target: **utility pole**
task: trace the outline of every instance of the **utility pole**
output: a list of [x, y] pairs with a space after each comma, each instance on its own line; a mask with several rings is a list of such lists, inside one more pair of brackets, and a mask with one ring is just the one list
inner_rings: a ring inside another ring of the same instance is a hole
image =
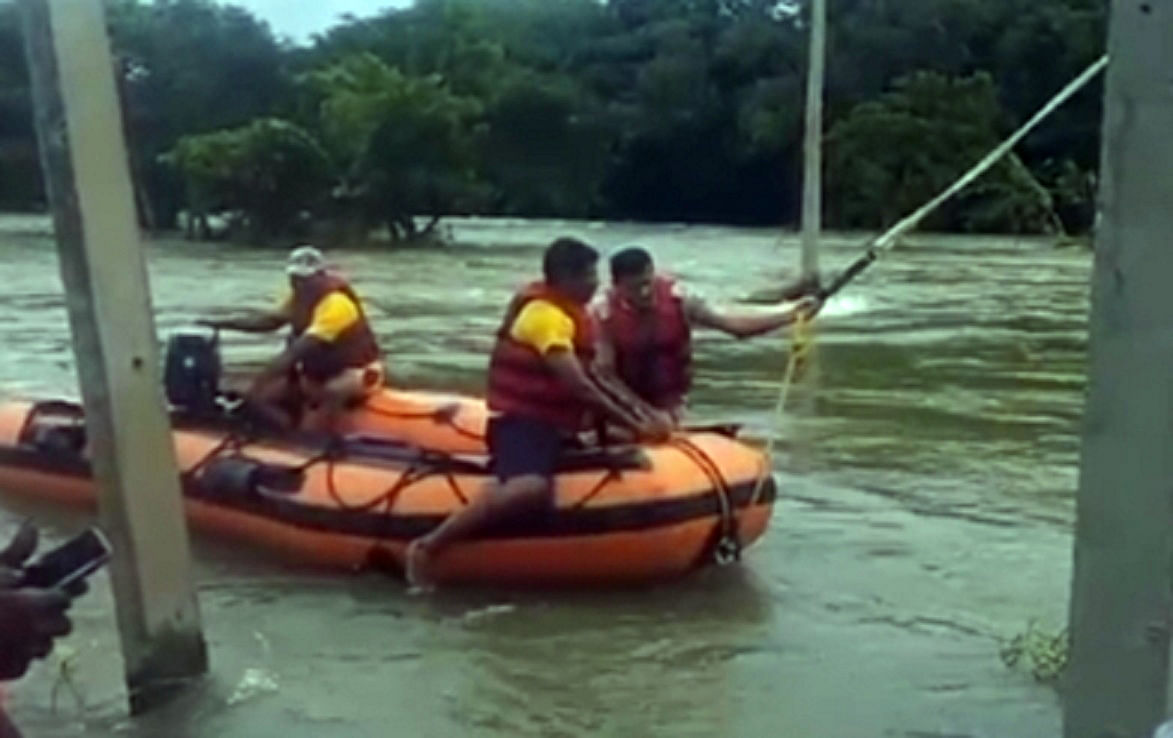
[[1173, 209], [1173, 99], [1168, 71], [1173, 68], [1173, 4], [1156, 0], [1112, 0], [1101, 159], [1100, 207], [1091, 295], [1089, 375], [1077, 509], [1070, 622], [1072, 646], [1064, 708], [1064, 738], [1148, 738], [1167, 713], [1173, 573], [1173, 277]]
[[131, 710], [139, 713], [171, 695], [175, 688], [206, 671], [207, 657], [191, 576], [189, 547], [171, 432], [162, 397], [156, 335], [112, 67], [102, 0], [20, 0], [42, 166], [51, 204], [96, 481], [102, 524], [114, 548], [111, 575]]
[[816, 279], [818, 272], [818, 244], [821, 227], [821, 208], [822, 114], [824, 87], [826, 20], [826, 0], [811, 0], [811, 25], [810, 29], [805, 111], [804, 178], [801, 229], [801, 279], [805, 281]]

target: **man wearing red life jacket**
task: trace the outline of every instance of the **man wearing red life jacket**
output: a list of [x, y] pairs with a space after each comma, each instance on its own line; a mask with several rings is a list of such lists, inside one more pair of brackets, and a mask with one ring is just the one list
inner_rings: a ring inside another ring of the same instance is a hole
[[276, 308], [256, 316], [199, 321], [204, 325], [250, 332], [271, 332], [289, 324], [291, 331], [290, 342], [282, 353], [271, 361], [253, 381], [248, 396], [254, 407], [278, 426], [289, 428], [295, 421], [286, 406], [291, 396], [317, 406], [319, 410], [302, 421], [302, 427], [327, 431], [339, 413], [348, 405], [366, 399], [383, 385], [384, 373], [379, 348], [358, 296], [345, 280], [327, 270], [321, 252], [311, 246], [301, 246], [291, 252], [286, 269], [290, 282], [290, 292]]
[[612, 286], [590, 307], [600, 331], [597, 371], [607, 389], [644, 414], [666, 413], [675, 425], [681, 423], [687, 395], [692, 385], [692, 331], [694, 327], [708, 327], [742, 339], [763, 334], [793, 323], [801, 312], [813, 317], [821, 305], [816, 297], [804, 297], [791, 306], [754, 314], [740, 314], [715, 309], [668, 277], [656, 274], [651, 255], [643, 248], [631, 247], [615, 253], [610, 260]]
[[405, 571], [412, 586], [428, 583], [431, 563], [451, 544], [475, 534], [488, 525], [551, 503], [556, 463], [564, 445], [580, 431], [587, 429], [591, 414], [598, 414], [633, 431], [637, 437], [661, 441], [671, 432], [666, 424], [636, 415], [603, 392], [590, 373], [595, 357], [596, 330], [585, 307], [598, 287], [597, 251], [576, 239], [559, 238], [546, 249], [543, 266], [544, 280], [527, 286], [512, 298], [498, 333], [488, 372], [488, 406], [491, 413], [486, 436], [496, 482], [429, 534], [412, 542], [408, 549]]

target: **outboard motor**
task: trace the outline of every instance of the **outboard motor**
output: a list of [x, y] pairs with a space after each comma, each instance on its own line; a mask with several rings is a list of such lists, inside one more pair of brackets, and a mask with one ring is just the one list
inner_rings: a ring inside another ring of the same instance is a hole
[[211, 337], [201, 334], [182, 333], [171, 336], [168, 342], [164, 372], [164, 377], [167, 400], [176, 408], [195, 413], [216, 413], [222, 365], [219, 350], [218, 334], [214, 333]]

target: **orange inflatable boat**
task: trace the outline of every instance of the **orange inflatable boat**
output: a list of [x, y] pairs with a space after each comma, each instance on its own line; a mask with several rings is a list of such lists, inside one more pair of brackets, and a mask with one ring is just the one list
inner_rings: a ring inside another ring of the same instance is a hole
[[[723, 432], [690, 432], [662, 445], [568, 451], [557, 474], [553, 507], [453, 547], [435, 563], [435, 577], [442, 582], [497, 582], [557, 585], [619, 584], [670, 578], [715, 561], [730, 561], [762, 535], [772, 512], [776, 489], [764, 455]], [[178, 413], [173, 418], [173, 437], [181, 471], [186, 513], [195, 527], [209, 533], [264, 545], [302, 561], [349, 568], [372, 567], [400, 571], [407, 542], [437, 526], [445, 517], [481, 493], [489, 476], [484, 454], [428, 448], [364, 434], [334, 438], [250, 434], [224, 420]], [[10, 403], [0, 405], [0, 491], [85, 506], [94, 502], [83, 413], [75, 403]], [[453, 431], [449, 438], [479, 449], [473, 438]], [[421, 415], [438, 396], [417, 397]], [[402, 393], [396, 407], [406, 412], [411, 393]], [[478, 405], [469, 399], [468, 412], [475, 416]]]
[[482, 399], [454, 394], [385, 388], [365, 402], [344, 415], [336, 427], [340, 433], [382, 436], [410, 445], [448, 453], [482, 454], [486, 452], [485, 434], [489, 410]]

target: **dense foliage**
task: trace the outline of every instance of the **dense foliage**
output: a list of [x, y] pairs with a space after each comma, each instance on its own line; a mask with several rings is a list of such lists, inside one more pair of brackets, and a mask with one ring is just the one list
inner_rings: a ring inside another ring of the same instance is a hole
[[[444, 214], [467, 213], [767, 224], [794, 223], [800, 202], [802, 118], [806, 35], [802, 3], [764, 0], [418, 0], [413, 7], [341, 23], [305, 46], [289, 45], [243, 9], [202, 0], [111, 0], [110, 19], [141, 212], [148, 225], [173, 226], [178, 211], [236, 211], [259, 240], [329, 221], [351, 235], [379, 226], [401, 239]], [[831, 227], [873, 228], [893, 221], [957, 176], [1103, 52], [1107, 0], [831, 0], [826, 105], [826, 218]], [[1102, 89], [1099, 81], [1079, 95], [1005, 161], [928, 224], [939, 229], [1002, 232], [1083, 231], [1091, 225]], [[0, 209], [29, 209], [43, 203], [16, 9], [0, 5]]]

